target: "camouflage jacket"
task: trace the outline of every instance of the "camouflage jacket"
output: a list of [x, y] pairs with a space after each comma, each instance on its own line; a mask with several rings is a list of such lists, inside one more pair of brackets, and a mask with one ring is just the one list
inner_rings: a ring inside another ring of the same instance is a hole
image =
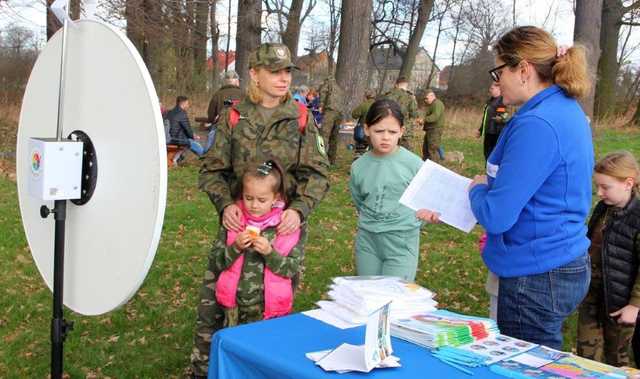
[[414, 119], [418, 117], [418, 109], [416, 100], [414, 95], [410, 92], [400, 88], [394, 88], [385, 94], [384, 97], [395, 101], [399, 104], [405, 119]]
[[369, 109], [374, 102], [374, 100], [372, 99], [368, 99], [358, 105], [352, 112], [352, 116], [354, 120], [355, 120], [363, 125], [364, 125], [365, 121], [366, 115], [367, 114]]
[[216, 122], [216, 121], [226, 107], [224, 103], [227, 100], [239, 100], [242, 96], [242, 92], [240, 88], [236, 86], [232, 85], [225, 85], [220, 88], [212, 97], [209, 104], [207, 113], [209, 122], [212, 123]]
[[[306, 239], [305, 228], [301, 230], [300, 239], [287, 256], [282, 256], [273, 250], [270, 255], [264, 256], [252, 249], [246, 249], [239, 252], [235, 246], [226, 246], [227, 232], [224, 227], [220, 227], [219, 235], [211, 252], [215, 265], [216, 275], [229, 268], [237, 258], [244, 253], [244, 261], [236, 295], [236, 300], [239, 307], [244, 307], [259, 304], [264, 304], [264, 270], [265, 264], [274, 273], [284, 277], [293, 278], [301, 272], [304, 255], [304, 246]], [[275, 240], [275, 226], [262, 231], [261, 235], [271, 241]]]
[[224, 112], [218, 127], [214, 146], [207, 152], [200, 170], [199, 188], [207, 193], [214, 204], [219, 214], [237, 198], [239, 181], [248, 164], [255, 162], [263, 162], [270, 159], [276, 159], [281, 165], [285, 173], [285, 183], [289, 202], [288, 207], [299, 212], [304, 220], [325, 195], [329, 187], [327, 171], [328, 164], [323, 141], [318, 132], [311, 112], [309, 112], [305, 131], [300, 133], [297, 119], [299, 111], [297, 103], [291, 99], [277, 108], [266, 125], [257, 124], [260, 117], [255, 105], [246, 98], [234, 108], [240, 113], [240, 120], [234, 128], [230, 128], [228, 110]]
[[444, 119], [445, 106], [440, 99], [435, 99], [431, 104], [427, 104], [425, 111], [423, 122], [424, 122], [423, 130], [432, 129], [443, 128], [445, 120]]

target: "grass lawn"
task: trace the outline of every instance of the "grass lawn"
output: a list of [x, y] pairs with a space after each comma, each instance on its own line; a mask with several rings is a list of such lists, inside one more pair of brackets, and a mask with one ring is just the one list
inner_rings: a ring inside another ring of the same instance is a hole
[[[116, 378], [159, 378], [181, 376], [188, 365], [198, 290], [212, 237], [217, 228], [216, 214], [207, 197], [196, 189], [197, 171], [196, 162], [170, 171], [167, 207], [161, 243], [152, 267], [141, 289], [129, 303], [120, 309], [98, 317], [85, 317], [66, 311], [66, 318], [75, 321], [75, 327], [65, 343], [65, 370], [73, 378], [111, 377]], [[32, 260], [23, 232], [18, 207], [15, 183], [0, 176], [0, 253], [3, 263], [0, 268], [0, 378], [45, 378], [49, 371], [49, 328], [52, 298]], [[331, 172], [332, 189], [310, 219], [310, 238], [307, 246], [304, 279], [294, 305], [297, 312], [308, 309], [322, 297], [327, 285], [334, 276], [354, 274], [353, 247], [356, 219], [347, 185], [350, 156], [344, 148], [340, 162]], [[481, 232], [479, 226], [468, 235], [443, 225], [430, 225], [423, 229], [417, 282], [437, 293], [441, 307], [460, 312], [477, 315], [487, 315], [488, 298], [484, 290], [486, 270], [477, 251], [476, 242]], [[460, 111], [447, 114], [451, 129], [445, 134], [444, 145], [447, 150], [463, 151], [465, 158], [464, 163], [449, 165], [453, 169], [468, 176], [482, 172], [483, 162], [480, 141], [473, 137], [479, 114]], [[599, 130], [594, 134], [597, 156], [616, 149], [627, 148], [640, 157], [640, 131], [626, 129]], [[565, 348], [570, 349], [575, 345], [575, 316], [566, 323]]]

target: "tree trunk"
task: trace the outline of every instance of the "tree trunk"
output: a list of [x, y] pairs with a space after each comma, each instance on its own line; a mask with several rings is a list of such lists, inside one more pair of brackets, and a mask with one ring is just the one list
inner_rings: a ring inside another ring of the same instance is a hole
[[56, 17], [50, 9], [50, 7], [54, 2], [56, 0], [47, 0], [46, 20], [47, 30], [46, 29], [47, 35], [47, 40], [49, 40], [62, 25], [59, 22]]
[[601, 54], [598, 66], [598, 79], [596, 87], [596, 91], [594, 108], [595, 116], [600, 118], [612, 113], [615, 105], [615, 97], [616, 81], [619, 68], [617, 62], [618, 38], [621, 25], [620, 22], [622, 15], [622, 5], [620, 0], [603, 0], [602, 14], [601, 19], [600, 42]]
[[328, 2], [330, 13], [330, 23], [328, 47], [328, 69], [327, 76], [333, 76], [335, 72], [334, 58], [336, 47], [336, 37], [338, 33], [338, 23], [340, 18], [340, 14], [335, 0], [328, 0]]
[[216, 19], [216, 6], [217, 0], [212, 0], [210, 3], [210, 22], [211, 44], [212, 69], [211, 72], [211, 87], [210, 89], [212, 93], [218, 90], [220, 86], [220, 68], [218, 64], [219, 38], [220, 33], [218, 27]]
[[244, 90], [249, 80], [248, 66], [249, 64], [248, 60], [251, 53], [258, 48], [261, 42], [261, 24], [262, 0], [238, 0], [238, 10], [236, 40], [236, 71], [240, 77], [241, 88]]
[[640, 126], [640, 96], [639, 96], [637, 105], [636, 110], [633, 117], [632, 116], [631, 122], [633, 125]]
[[415, 28], [411, 34], [407, 48], [401, 66], [399, 76], [405, 76], [409, 81], [415, 63], [416, 55], [418, 51], [420, 42], [427, 24], [433, 5], [434, 0], [420, 0], [417, 22]]
[[292, 0], [287, 20], [287, 25], [285, 30], [282, 34], [282, 41], [289, 49], [293, 58], [297, 57], [299, 39], [301, 26], [300, 21], [304, 0]]
[[342, 5], [340, 29], [340, 36], [336, 69], [336, 80], [338, 84], [344, 91], [346, 97], [343, 111], [353, 108], [362, 97], [366, 86], [365, 78], [367, 73], [367, 60], [369, 49], [370, 20], [373, 6], [371, 0], [343, 0]]
[[426, 88], [430, 88], [433, 77], [435, 70], [435, 64], [437, 55], [437, 51], [439, 43], [441, 32], [442, 34], [442, 24], [444, 17], [444, 12], [439, 19], [438, 28], [433, 54], [431, 58], [432, 62], [426, 84]]
[[195, 22], [193, 36], [193, 57], [194, 61], [193, 84], [194, 90], [197, 92], [201, 92], [205, 90], [207, 81], [206, 73], [207, 63], [207, 39], [209, 15], [209, 3], [204, 1], [198, 1], [195, 6]]
[[69, 3], [69, 11], [70, 17], [74, 20], [80, 19], [82, 6], [82, 1], [80, 0], [70, 0]]
[[140, 27], [142, 35], [141, 51], [140, 52], [154, 83], [156, 91], [160, 92], [165, 87], [161, 80], [162, 76], [162, 66], [160, 62], [162, 51], [162, 43], [164, 36], [164, 30], [162, 20], [161, 7], [157, 0], [143, 0], [141, 4], [142, 8], [142, 19], [144, 23]]
[[592, 85], [588, 93], [580, 102], [585, 112], [591, 120], [593, 120], [595, 91], [596, 70], [600, 56], [600, 33], [602, 17], [602, 0], [592, 0], [590, 1], [577, 1], [576, 5], [574, 31], [574, 42], [582, 44], [587, 50], [587, 64], [588, 74]]
[[132, 42], [140, 54], [144, 56], [143, 46], [144, 44], [144, 28], [143, 0], [126, 0], [125, 5], [126, 31], [127, 38]]

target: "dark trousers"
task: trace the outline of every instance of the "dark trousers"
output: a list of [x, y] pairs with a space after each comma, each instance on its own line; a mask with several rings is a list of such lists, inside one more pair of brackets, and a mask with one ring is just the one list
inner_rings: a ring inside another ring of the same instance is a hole
[[484, 146], [484, 154], [485, 160], [488, 160], [488, 158], [495, 147], [497, 143], [499, 135], [500, 134], [485, 134], [484, 137], [483, 148]]

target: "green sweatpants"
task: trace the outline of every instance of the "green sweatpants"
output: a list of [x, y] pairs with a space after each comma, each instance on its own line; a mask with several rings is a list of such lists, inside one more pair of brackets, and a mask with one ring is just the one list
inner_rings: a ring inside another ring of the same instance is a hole
[[356, 266], [358, 275], [380, 275], [400, 277], [409, 281], [414, 281], [417, 268], [419, 252], [420, 228], [403, 231], [392, 231], [376, 233], [370, 232], [362, 229], [358, 229], [355, 245], [356, 255]]

